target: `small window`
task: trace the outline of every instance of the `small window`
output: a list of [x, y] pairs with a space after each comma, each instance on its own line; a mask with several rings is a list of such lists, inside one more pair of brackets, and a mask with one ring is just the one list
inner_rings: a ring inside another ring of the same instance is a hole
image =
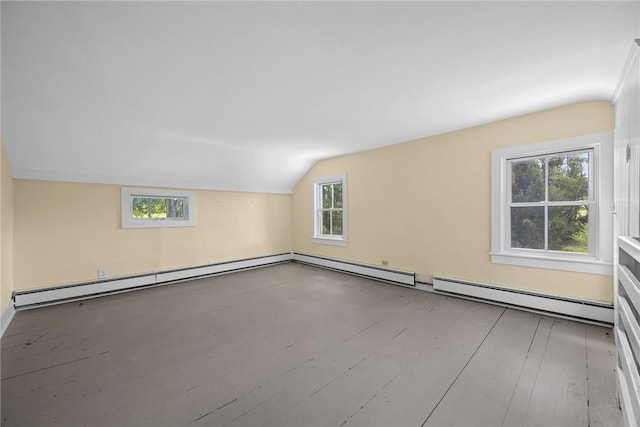
[[314, 227], [312, 240], [316, 243], [339, 245], [346, 246], [346, 192], [346, 175], [338, 175], [340, 176], [325, 177], [316, 179], [313, 184], [314, 204], [313, 208], [314, 216], [313, 221]]
[[122, 188], [121, 193], [122, 215], [122, 228], [176, 227], [195, 226], [194, 197], [194, 192], [135, 188]]
[[610, 211], [606, 210], [611, 206], [612, 159], [611, 134], [598, 134], [574, 138], [495, 150], [492, 154], [492, 262], [600, 274], [611, 274], [612, 240]]

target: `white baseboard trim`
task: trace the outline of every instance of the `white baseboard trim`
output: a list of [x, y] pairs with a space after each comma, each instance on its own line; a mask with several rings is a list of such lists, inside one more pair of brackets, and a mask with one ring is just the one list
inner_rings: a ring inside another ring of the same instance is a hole
[[292, 253], [285, 253], [275, 255], [232, 261], [193, 268], [189, 268], [163, 272], [156, 274], [157, 283], [161, 283], [212, 275], [259, 267], [272, 264], [291, 261], [292, 257]]
[[365, 264], [346, 261], [303, 253], [293, 252], [292, 255], [293, 261], [307, 264], [365, 277], [394, 284], [402, 284], [400, 285], [415, 287], [415, 273], [407, 271], [386, 268]]
[[612, 326], [614, 319], [613, 304], [609, 304], [595, 301], [586, 301], [539, 293], [536, 293], [498, 286], [435, 276], [433, 282], [433, 288], [438, 292], [480, 300], [487, 302], [494, 302], [511, 307], [554, 315], [576, 320], [603, 325]]
[[15, 308], [19, 309], [32, 308], [76, 300], [96, 297], [115, 293], [134, 290], [181, 281], [237, 271], [261, 267], [284, 262], [290, 262], [292, 258], [291, 252], [224, 262], [201, 266], [166, 271], [152, 272], [146, 274], [59, 286], [14, 292]]
[[14, 316], [16, 311], [14, 307], [13, 301], [10, 301], [6, 308], [3, 311], [0, 317], [0, 336], [1, 338], [4, 334]]
[[550, 295], [540, 294], [497, 286], [434, 276], [432, 281], [430, 277], [418, 277], [412, 272], [387, 268], [296, 252], [290, 252], [173, 270], [154, 272], [140, 275], [14, 292], [14, 303], [9, 305], [2, 313], [1, 324], [3, 334], [17, 310], [32, 308], [130, 291], [209, 276], [256, 268], [293, 261], [365, 277], [376, 280], [417, 289], [482, 301], [525, 310], [544, 313], [609, 326], [614, 323], [613, 304], [577, 300]]
[[390, 269], [297, 252], [293, 252], [293, 261], [366, 277], [398, 285], [411, 287], [419, 290], [495, 304], [521, 310], [610, 327], [613, 323], [614, 317], [613, 305], [597, 301], [587, 301], [546, 294], [530, 292], [504, 287], [435, 276], [434, 277], [418, 276], [411, 272]]

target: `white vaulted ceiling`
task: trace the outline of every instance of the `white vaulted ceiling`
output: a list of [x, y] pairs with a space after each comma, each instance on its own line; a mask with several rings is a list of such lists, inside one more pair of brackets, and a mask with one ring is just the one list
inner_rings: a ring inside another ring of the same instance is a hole
[[210, 2], [2, 2], [2, 135], [16, 178], [26, 178], [250, 191], [288, 192], [316, 160], [458, 129], [577, 101], [611, 98], [634, 37], [640, 36], [638, 2], [282, 2], [234, 3]]

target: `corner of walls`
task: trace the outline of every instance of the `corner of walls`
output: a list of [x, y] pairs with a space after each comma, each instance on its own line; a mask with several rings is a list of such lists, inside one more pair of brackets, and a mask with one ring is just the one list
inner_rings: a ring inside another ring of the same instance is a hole
[[192, 227], [125, 229], [121, 227], [121, 185], [15, 179], [14, 184], [14, 230], [13, 291], [20, 291], [94, 280], [98, 280], [98, 269], [106, 267], [108, 279], [166, 270], [178, 269], [288, 252], [293, 248], [291, 194], [239, 192], [208, 190], [195, 190], [196, 222]]
[[[420, 276], [429, 277], [438, 275], [570, 297], [607, 301], [612, 301], [611, 277], [496, 264], [491, 263], [491, 151], [495, 149], [609, 131], [613, 130], [613, 110], [609, 101], [585, 101], [474, 127], [320, 161], [293, 187], [294, 251], [380, 266], [383, 260], [392, 268], [413, 271]], [[312, 178], [347, 173], [349, 190], [349, 244], [345, 247], [314, 244], [310, 238], [312, 231]]]
[[[0, 310], [6, 311], [5, 309], [10, 306], [12, 293], [14, 289], [13, 274], [13, 221], [14, 217], [13, 204], [14, 199], [12, 169], [3, 144], [1, 136], [0, 137], [0, 244]], [[6, 327], [3, 323], [2, 328]]]

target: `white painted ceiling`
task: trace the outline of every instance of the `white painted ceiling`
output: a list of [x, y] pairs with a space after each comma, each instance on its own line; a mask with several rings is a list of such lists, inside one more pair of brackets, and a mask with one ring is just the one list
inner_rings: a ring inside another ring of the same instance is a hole
[[638, 2], [321, 2], [246, 3], [190, 2], [2, 2], [2, 135], [16, 178], [24, 178], [287, 193], [317, 160], [458, 129], [577, 101], [611, 98], [634, 37], [640, 36]]

